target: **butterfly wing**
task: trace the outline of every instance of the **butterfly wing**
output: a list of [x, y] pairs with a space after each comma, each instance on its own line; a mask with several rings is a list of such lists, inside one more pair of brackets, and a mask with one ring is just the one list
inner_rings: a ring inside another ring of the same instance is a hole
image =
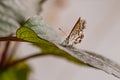
[[68, 37], [67, 38], [67, 39], [72, 40], [77, 36], [79, 36], [81, 30], [82, 31], [85, 27], [85, 21], [83, 19], [82, 21], [80, 17], [71, 31]]
[[83, 30], [85, 27], [85, 21], [83, 20], [80, 19], [82, 18], [79, 18], [73, 28], [70, 33], [66, 39], [66, 40], [63, 41], [65, 42], [61, 43], [66, 46], [68, 46], [74, 44], [80, 43], [81, 39], [82, 41], [83, 34]]

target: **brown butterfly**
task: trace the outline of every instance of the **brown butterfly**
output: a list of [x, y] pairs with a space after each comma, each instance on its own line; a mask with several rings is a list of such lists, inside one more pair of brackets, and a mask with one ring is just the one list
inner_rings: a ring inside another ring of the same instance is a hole
[[85, 28], [85, 23], [86, 23], [84, 19], [83, 21], [80, 17], [74, 26], [70, 33], [67, 37], [62, 44], [62, 45], [67, 46], [74, 46], [72, 45], [77, 44], [81, 42], [84, 37], [83, 31]]

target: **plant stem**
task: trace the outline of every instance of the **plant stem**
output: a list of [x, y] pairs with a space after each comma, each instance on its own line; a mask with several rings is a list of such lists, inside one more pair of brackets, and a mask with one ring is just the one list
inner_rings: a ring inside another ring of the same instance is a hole
[[19, 42], [15, 42], [14, 47], [13, 45], [12, 51], [11, 51], [9, 56], [6, 62], [7, 63], [9, 63], [10, 60], [11, 62], [11, 60], [15, 54], [19, 44]]
[[1, 60], [0, 63], [0, 67], [3, 67], [5, 62], [8, 55], [7, 54], [10, 44], [10, 41], [9, 41], [7, 42], [6, 43], [5, 48], [2, 54]]
[[51, 55], [49, 53], [45, 54], [46, 53], [36, 53], [38, 54], [34, 54], [24, 58], [20, 59], [17, 60], [7, 64], [5, 67], [5, 68], [9, 68], [22, 62], [33, 58], [42, 56]]
[[25, 43], [25, 40], [20, 39], [16, 37], [0, 37], [0, 41], [24, 41]]

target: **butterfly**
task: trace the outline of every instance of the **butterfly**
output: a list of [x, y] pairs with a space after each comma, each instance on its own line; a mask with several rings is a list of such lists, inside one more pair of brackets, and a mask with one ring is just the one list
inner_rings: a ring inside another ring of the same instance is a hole
[[62, 45], [65, 46], [72, 46], [81, 42], [84, 37], [83, 31], [85, 28], [85, 24], [86, 24], [85, 20], [84, 20], [80, 18], [79, 18], [73, 28], [70, 33], [67, 37], [63, 42]]

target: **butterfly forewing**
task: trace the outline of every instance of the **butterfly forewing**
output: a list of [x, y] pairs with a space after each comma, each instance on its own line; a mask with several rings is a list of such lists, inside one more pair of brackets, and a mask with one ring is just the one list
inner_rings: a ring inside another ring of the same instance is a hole
[[71, 39], [73, 37], [74, 39], [74, 36], [79, 34], [80, 29], [81, 25], [80, 27], [81, 23], [81, 18], [78, 19], [78, 20], [71, 31], [67, 38]]
[[84, 34], [83, 35], [83, 30], [85, 27], [85, 21], [83, 20], [80, 19], [82, 18], [79, 18], [73, 28], [70, 33], [66, 39], [63, 43], [65, 46], [69, 46], [75, 44], [80, 43], [83, 38]]

